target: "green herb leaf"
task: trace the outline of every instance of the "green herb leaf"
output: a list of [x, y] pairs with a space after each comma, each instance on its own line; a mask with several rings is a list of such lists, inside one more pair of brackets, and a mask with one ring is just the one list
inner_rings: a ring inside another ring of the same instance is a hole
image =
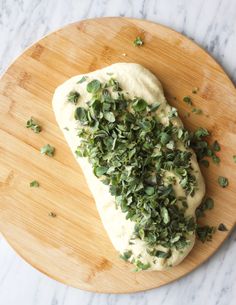
[[39, 182], [35, 180], [34, 179], [31, 183], [30, 181], [30, 187], [39, 187]]
[[155, 188], [151, 186], [149, 186], [145, 188], [145, 193], [150, 196], [154, 194], [155, 192]]
[[137, 268], [135, 269], [136, 273], [137, 271], [146, 270], [150, 268], [151, 267], [150, 263], [145, 264], [143, 263], [139, 260], [138, 259], [135, 263], [135, 264]]
[[222, 176], [219, 176], [218, 178], [218, 182], [221, 187], [223, 188], [227, 187], [229, 183], [227, 178]]
[[77, 80], [77, 84], [80, 84], [86, 81], [88, 77], [87, 76], [83, 76], [78, 82]]
[[155, 254], [156, 257], [166, 259], [170, 257], [171, 257], [171, 251], [164, 252], [164, 251], [157, 250]]
[[161, 209], [161, 215], [163, 219], [163, 222], [166, 224], [168, 224], [170, 220], [169, 214], [167, 208], [163, 207]]
[[88, 120], [88, 116], [87, 115], [88, 113], [86, 109], [82, 107], [77, 107], [75, 111], [75, 119], [80, 121], [81, 124], [85, 124]]
[[198, 239], [199, 239], [204, 243], [206, 241], [210, 241], [212, 240], [212, 236], [215, 232], [215, 227], [210, 226], [206, 225], [204, 226], [198, 226], [196, 230], [196, 232]]
[[80, 93], [79, 93], [75, 91], [71, 91], [68, 95], [68, 102], [73, 103], [75, 105], [77, 105], [79, 97], [80, 97]]
[[98, 166], [100, 167], [96, 167], [95, 170], [95, 174], [97, 177], [101, 177], [103, 175], [107, 172], [108, 168], [103, 166]]
[[89, 93], [96, 94], [101, 88], [101, 83], [100, 81], [95, 79], [96, 80], [93, 80], [87, 84], [87, 90]]
[[134, 103], [132, 104], [132, 108], [137, 112], [141, 112], [145, 110], [146, 110], [147, 106], [147, 104], [145, 100], [141, 99], [136, 99]]
[[142, 39], [140, 38], [142, 37], [137, 36], [134, 41], [135, 42], [133, 42], [135, 46], [142, 46], [144, 43]]
[[115, 122], [115, 117], [113, 113], [114, 112], [105, 112], [104, 114], [104, 118], [109, 122]]
[[183, 101], [188, 104], [191, 105], [192, 105], [192, 101], [190, 97], [189, 96], [185, 96], [184, 98], [183, 96]]
[[209, 166], [209, 161], [205, 159], [201, 160], [200, 159], [200, 163], [205, 167], [208, 168]]
[[227, 227], [222, 223], [220, 225], [219, 223], [218, 230], [221, 231], [228, 231]]
[[132, 255], [132, 251], [130, 250], [129, 250], [125, 252], [121, 255], [120, 254], [120, 259], [121, 257], [124, 261], [128, 261], [129, 259]]
[[202, 109], [198, 108], [194, 108], [193, 107], [192, 112], [198, 115], [202, 114], [203, 113]]
[[220, 145], [218, 142], [218, 141], [215, 140], [212, 146], [214, 151], [219, 152], [221, 150]]
[[233, 155], [233, 160], [236, 164], [236, 155]]
[[40, 151], [41, 154], [50, 156], [50, 157], [54, 156], [55, 150], [56, 149], [49, 144], [47, 144], [41, 148]]
[[27, 121], [26, 126], [26, 128], [31, 128], [29, 129], [33, 130], [34, 133], [38, 133], [41, 132], [41, 127], [32, 117]]

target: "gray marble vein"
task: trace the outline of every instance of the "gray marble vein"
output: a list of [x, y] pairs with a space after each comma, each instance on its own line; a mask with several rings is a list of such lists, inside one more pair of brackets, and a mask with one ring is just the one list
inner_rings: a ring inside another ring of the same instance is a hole
[[[39, 39], [44, 35], [69, 23], [88, 18], [107, 16], [124, 16], [148, 19], [168, 26], [191, 38], [205, 49], [221, 64], [235, 84], [236, 81], [236, 0], [116, 0], [0, 0], [0, 74], [2, 74], [11, 62], [27, 47]], [[119, 305], [123, 304], [130, 305], [197, 305], [201, 304], [214, 305], [236, 305], [236, 266], [235, 262], [236, 244], [236, 231], [234, 231], [218, 252], [203, 265], [193, 272], [181, 279], [164, 287], [141, 293], [123, 295], [95, 294], [68, 287], [49, 278], [34, 269], [20, 258], [11, 248], [0, 235], [0, 305]]]

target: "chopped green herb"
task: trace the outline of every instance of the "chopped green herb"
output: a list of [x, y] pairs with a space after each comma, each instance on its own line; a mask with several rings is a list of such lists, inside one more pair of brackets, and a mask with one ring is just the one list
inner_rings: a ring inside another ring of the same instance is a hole
[[204, 167], [208, 168], [209, 166], [209, 161], [205, 159], [201, 159], [203, 160], [200, 160], [200, 162]]
[[49, 212], [48, 216], [49, 215], [51, 217], [55, 218], [57, 216], [56, 213], [52, 212]]
[[87, 84], [87, 91], [90, 93], [94, 94], [98, 92], [101, 88], [101, 83], [100, 81], [95, 79], [96, 80], [93, 80]]
[[80, 84], [86, 81], [88, 77], [89, 76], [83, 76], [78, 82], [77, 80], [77, 84]]
[[198, 226], [196, 230], [196, 232], [198, 239], [202, 241], [204, 243], [206, 241], [211, 241], [212, 239], [212, 237], [215, 232], [215, 227], [210, 226], [206, 225], [204, 226]]
[[132, 252], [133, 251], [129, 250], [125, 252], [121, 255], [120, 254], [120, 258], [121, 258], [126, 261], [128, 261], [128, 259], [132, 256]]
[[202, 109], [197, 108], [193, 108], [192, 111], [194, 113], [198, 115], [202, 114], [203, 113]]
[[[193, 141], [198, 149], [199, 142], [204, 142], [201, 138], [210, 134], [204, 129], [198, 129], [194, 134], [190, 133], [182, 127], [178, 127], [170, 121], [165, 125], [160, 121], [161, 111], [157, 111], [159, 104], [150, 105], [143, 99], [139, 97], [131, 98], [123, 92], [119, 83], [113, 79], [104, 84], [100, 83], [96, 90], [91, 90], [91, 96], [85, 107], [76, 107], [75, 116], [79, 123], [78, 134], [81, 140], [76, 152], [77, 157], [86, 157], [91, 164], [95, 175], [105, 184], [109, 187], [110, 194], [115, 197], [116, 205], [126, 214], [126, 218], [135, 222], [133, 237], [144, 241], [147, 245], [148, 251], [155, 257], [153, 250], [158, 245], [168, 248], [182, 249], [188, 245], [189, 234], [193, 234], [196, 229], [195, 217], [186, 216], [185, 212], [188, 206], [185, 197], [182, 201], [177, 198], [173, 185], [177, 182], [176, 177], [186, 196], [194, 196], [197, 186], [197, 180], [191, 165], [192, 152], [188, 150]], [[174, 179], [168, 179], [164, 176], [166, 171], [174, 173]], [[178, 113], [174, 107], [170, 111], [173, 118]], [[186, 151], [178, 149], [179, 142], [186, 147]], [[146, 268], [146, 263], [143, 268], [141, 262], [135, 263], [139, 269]]]
[[171, 257], [171, 251], [164, 252], [164, 251], [157, 250], [155, 254], [156, 257], [166, 259], [170, 257]]
[[197, 208], [195, 213], [197, 218], [204, 217], [205, 215], [204, 211], [213, 209], [214, 205], [214, 200], [210, 197], [208, 197], [202, 201], [201, 205]]
[[184, 98], [183, 96], [183, 101], [188, 104], [191, 105], [192, 105], [192, 101], [190, 97], [189, 96], [185, 96]]
[[218, 182], [221, 187], [223, 188], [227, 187], [229, 183], [227, 178], [222, 176], [219, 176], [218, 178]]
[[33, 130], [34, 133], [38, 133], [41, 132], [41, 127], [32, 117], [27, 121], [26, 126], [26, 128], [31, 128], [29, 129]]
[[133, 42], [135, 46], [142, 46], [144, 43], [142, 39], [140, 38], [142, 37], [137, 36], [134, 41], [135, 42]]
[[77, 105], [79, 97], [80, 97], [80, 93], [79, 93], [76, 91], [71, 91], [68, 95], [68, 102], [73, 103], [75, 105]]
[[139, 260], [138, 259], [135, 263], [136, 267], [137, 268], [133, 271], [137, 272], [142, 270], [146, 270], [150, 268], [151, 267], [150, 263], [145, 264], [143, 263]]
[[141, 112], [145, 110], [146, 110], [147, 106], [147, 104], [145, 100], [141, 99], [136, 99], [132, 105], [133, 109], [137, 112]]
[[34, 179], [31, 183], [30, 181], [30, 187], [39, 187], [39, 182], [35, 180]]
[[214, 151], [218, 152], [221, 150], [220, 143], [219, 145], [218, 141], [215, 140], [212, 146]]
[[212, 156], [212, 160], [215, 164], [219, 164], [220, 163], [220, 159], [217, 155], [213, 154]]
[[51, 157], [53, 156], [55, 152], [55, 148], [50, 145], [51, 144], [47, 144], [41, 148], [40, 151], [41, 154], [50, 156]]
[[236, 155], [233, 155], [233, 160], [236, 164]]
[[221, 231], [228, 231], [227, 227], [222, 223], [220, 225], [219, 223], [218, 230]]
[[69, 131], [69, 128], [68, 127], [64, 127], [64, 130]]

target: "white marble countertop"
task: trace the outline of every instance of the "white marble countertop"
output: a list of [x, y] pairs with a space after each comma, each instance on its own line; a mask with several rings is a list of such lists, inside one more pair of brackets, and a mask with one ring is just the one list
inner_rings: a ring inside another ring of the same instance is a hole
[[[0, 0], [0, 73], [2, 74], [11, 61], [17, 56], [28, 46], [46, 34], [69, 23], [88, 18], [107, 16], [124, 16], [148, 19], [168, 26], [192, 38], [215, 57], [221, 64], [235, 84], [236, 82], [236, 0], [84, 0]], [[133, 305], [149, 305], [153, 304], [164, 305], [197, 305], [205, 303], [209, 305], [234, 305], [236, 301], [236, 266], [235, 262], [236, 244], [236, 230], [213, 257], [196, 270], [180, 280], [163, 287], [142, 293], [122, 295], [115, 295], [95, 294], [68, 287], [49, 278], [34, 269], [20, 258], [0, 235], [0, 305], [100, 305], [116, 305], [120, 304]]]

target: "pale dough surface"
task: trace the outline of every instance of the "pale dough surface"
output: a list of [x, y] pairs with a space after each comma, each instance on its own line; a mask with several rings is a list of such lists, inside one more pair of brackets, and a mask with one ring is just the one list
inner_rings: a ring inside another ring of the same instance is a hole
[[[195, 241], [195, 235], [189, 236], [189, 245], [181, 251], [172, 248], [172, 255], [169, 259], [157, 258], [153, 259], [146, 251], [145, 243], [139, 239], [135, 239], [133, 245], [128, 244], [134, 230], [134, 223], [126, 219], [124, 214], [121, 210], [116, 208], [114, 197], [110, 195], [108, 187], [101, 182], [94, 176], [91, 165], [85, 158], [80, 158], [76, 157], [75, 151], [80, 142], [76, 129], [78, 124], [74, 118], [74, 113], [76, 106], [66, 100], [69, 92], [76, 90], [81, 94], [78, 105], [85, 106], [90, 97], [86, 89], [87, 83], [94, 79], [98, 79], [103, 83], [108, 81], [111, 77], [116, 79], [120, 84], [124, 92], [128, 92], [131, 98], [138, 97], [142, 97], [148, 103], [160, 102], [161, 106], [157, 112], [163, 124], [168, 124], [169, 120], [167, 116], [171, 109], [164, 96], [162, 86], [156, 77], [148, 70], [139, 64], [131, 63], [117, 63], [105, 68], [87, 74], [75, 76], [68, 80], [57, 88], [54, 94], [52, 103], [57, 121], [69, 145], [85, 176], [89, 188], [93, 196], [103, 224], [112, 243], [116, 250], [122, 254], [125, 251], [132, 250], [133, 254], [131, 258], [136, 258], [141, 255], [140, 260], [144, 263], [150, 263], [152, 267], [147, 270], [162, 270], [180, 263], [192, 249]], [[191, 161], [198, 183], [198, 189], [193, 197], [187, 196], [188, 208], [186, 214], [191, 215], [195, 215], [195, 210], [200, 203], [205, 193], [205, 185], [194, 153]], [[178, 183], [175, 187], [175, 191], [178, 196], [184, 196], [184, 192]], [[182, 122], [179, 118], [175, 118], [173, 123], [178, 126], [182, 126]], [[88, 76], [87, 81], [80, 84], [76, 84], [83, 76]], [[161, 245], [156, 249], [162, 249]], [[183, 146], [179, 149], [185, 149]], [[162, 248], [165, 252], [166, 248]]]

